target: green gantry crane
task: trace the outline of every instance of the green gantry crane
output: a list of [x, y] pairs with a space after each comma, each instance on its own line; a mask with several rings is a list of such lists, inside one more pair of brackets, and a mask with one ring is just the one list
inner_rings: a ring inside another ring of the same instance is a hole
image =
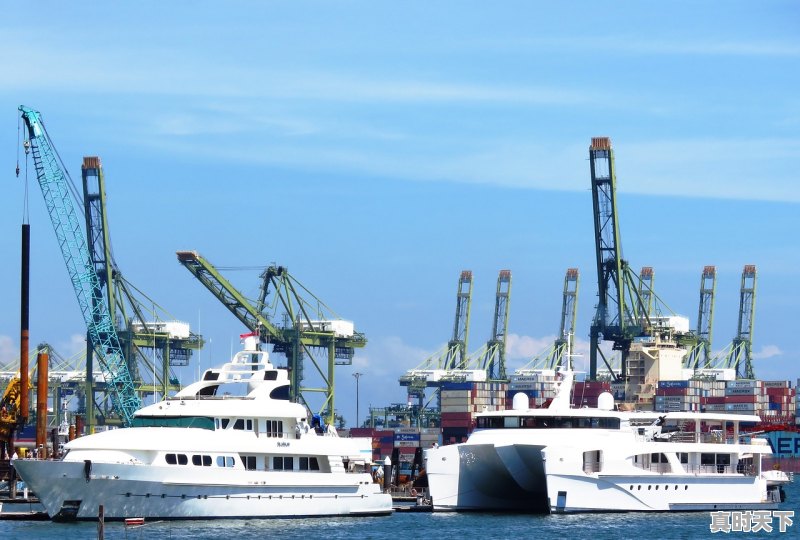
[[[111, 248], [107, 209], [105, 176], [100, 158], [96, 156], [84, 157], [82, 168], [84, 207], [89, 252], [109, 309], [111, 319], [115, 324], [128, 369], [139, 393], [152, 392], [167, 396], [169, 392], [178, 389], [177, 379], [169, 367], [187, 365], [193, 350], [199, 350], [203, 345], [202, 337], [191, 332], [188, 324], [159, 317], [155, 312], [157, 304], [124, 278], [114, 258]], [[93, 357], [93, 348], [87, 347], [87, 373], [92, 373]], [[93, 408], [90, 403], [86, 410], [87, 426], [94, 426]], [[146, 309], [139, 297], [143, 297], [153, 310]], [[145, 375], [153, 373], [153, 380], [147, 383]], [[94, 394], [87, 387], [87, 396], [91, 400]], [[157, 361], [160, 355], [160, 366], [156, 368]], [[148, 358], [145, 352], [149, 352], [153, 359]], [[87, 376], [87, 386], [91, 382]], [[140, 365], [147, 366], [143, 371]]]
[[656, 320], [656, 325], [651, 314], [658, 306], [655, 302], [663, 304], [652, 289], [652, 270], [647, 267], [649, 275], [643, 278], [636, 276], [622, 255], [616, 200], [616, 181], [613, 149], [609, 137], [594, 137], [590, 146], [590, 159], [598, 283], [598, 302], [595, 316], [590, 327], [590, 379], [595, 380], [597, 376], [597, 356], [601, 357], [612, 375], [614, 370], [599, 348], [600, 339], [613, 342], [613, 350], [619, 350], [621, 354], [620, 378], [624, 381], [627, 376], [627, 359], [633, 339], [642, 336], [651, 336], [657, 333], [670, 333], [677, 345], [691, 347], [697, 342], [693, 333], [673, 332], [665, 326], [664, 320]]
[[492, 336], [486, 345], [486, 349], [481, 365], [486, 369], [488, 378], [491, 380], [508, 381], [505, 362], [506, 342], [508, 331], [508, 319], [510, 306], [511, 288], [511, 270], [501, 270], [498, 275], [496, 291], [496, 298], [493, 322]]
[[[363, 333], [354, 332], [353, 322], [329, 318], [330, 309], [314, 296], [282, 266], [270, 265], [261, 275], [261, 285], [259, 298], [255, 305], [233, 286], [214, 266], [195, 251], [177, 251], [178, 261], [198, 279], [224, 306], [252, 332], [258, 332], [262, 341], [273, 345], [273, 352], [286, 354], [290, 374], [290, 399], [301, 400], [308, 406], [308, 401], [302, 396], [306, 392], [322, 393], [326, 396], [320, 412], [325, 413], [330, 423], [335, 421], [334, 398], [335, 365], [351, 365], [355, 348], [363, 348], [367, 341]], [[303, 387], [303, 360], [307, 355], [323, 380], [324, 387]], [[327, 369], [323, 370], [314, 357], [313, 350], [325, 350], [327, 354]], [[279, 325], [272, 321], [282, 316], [283, 323]], [[300, 295], [300, 291], [309, 294], [310, 301]]]
[[468, 358], [468, 344], [470, 313], [473, 278], [472, 271], [462, 271], [458, 285], [456, 310], [453, 334], [452, 338], [449, 342], [443, 369], [447, 370], [462, 369], [466, 369]]
[[687, 353], [685, 367], [696, 370], [701, 368], [706, 369], [711, 367], [712, 357], [711, 352], [716, 280], [716, 266], [706, 265], [703, 270], [701, 275], [699, 307], [696, 334], [699, 342]]
[[738, 325], [737, 334], [731, 345], [727, 356], [726, 367], [735, 369], [737, 379], [756, 379], [752, 362], [752, 342], [754, 326], [757, 275], [756, 265], [744, 265], [741, 280]]
[[[470, 369], [471, 358], [467, 356], [471, 302], [472, 297], [473, 275], [472, 271], [465, 270], [460, 273], [457, 291], [457, 299], [453, 333], [452, 337], [446, 346], [426, 359], [417, 367], [408, 371], [399, 378], [400, 385], [407, 387], [408, 403], [417, 402], [416, 406], [423, 416], [434, 400], [440, 396], [440, 387], [443, 382], [466, 380], [466, 371]], [[426, 400], [425, 391], [429, 386], [436, 389], [430, 398]]]
[[559, 332], [552, 346], [537, 355], [529, 362], [515, 371], [515, 375], [523, 375], [543, 369], [557, 369], [563, 365], [571, 366], [570, 360], [566, 356], [568, 351], [574, 351], [574, 338], [577, 316], [577, 305], [579, 286], [579, 270], [575, 268], [568, 268], [565, 274], [563, 289], [561, 314]]
[[599, 347], [600, 340], [613, 341], [613, 349], [622, 351], [621, 376], [625, 378], [627, 355], [633, 338], [643, 334], [650, 322], [648, 312], [638, 292], [638, 281], [622, 254], [616, 204], [616, 184], [614, 158], [610, 137], [593, 137], [590, 148], [590, 158], [598, 282], [598, 302], [595, 316], [590, 328], [590, 379], [596, 379], [598, 353], [612, 374], [612, 369]]

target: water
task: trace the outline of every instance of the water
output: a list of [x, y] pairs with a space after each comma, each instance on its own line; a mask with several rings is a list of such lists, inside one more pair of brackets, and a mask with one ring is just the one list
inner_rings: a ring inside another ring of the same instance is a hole
[[[776, 518], [773, 533], [711, 533], [709, 527], [711, 521], [709, 512], [685, 513], [651, 513], [588, 514], [559, 516], [435, 513], [396, 513], [392, 516], [376, 518], [352, 518], [192, 521], [149, 523], [140, 528], [127, 528], [121, 523], [105, 523], [105, 539], [174, 539], [190, 537], [194, 540], [236, 538], [236, 540], [297, 538], [335, 540], [377, 539], [396, 540], [443, 540], [452, 538], [515, 539], [535, 538], [539, 540], [570, 538], [599, 540], [650, 539], [684, 539], [718, 537], [774, 536], [780, 538], [800, 538], [800, 511], [785, 534], [778, 533]], [[97, 538], [97, 523], [83, 523], [61, 524], [49, 522], [32, 522], [0, 521], [0, 539], [60, 540]], [[781, 505], [782, 510], [800, 510], [800, 486], [800, 479], [786, 488], [787, 502]]]

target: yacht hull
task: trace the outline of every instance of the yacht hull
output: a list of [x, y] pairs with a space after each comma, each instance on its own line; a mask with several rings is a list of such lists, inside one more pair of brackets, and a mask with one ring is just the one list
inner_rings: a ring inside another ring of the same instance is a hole
[[14, 464], [21, 477], [40, 500], [51, 518], [57, 520], [92, 520], [98, 518], [99, 506], [103, 506], [104, 518], [110, 520], [140, 517], [151, 519], [269, 518], [276, 517], [387, 515], [392, 512], [390, 495], [381, 493], [368, 474], [337, 473], [325, 474], [289, 472], [226, 470], [181, 470], [174, 467], [158, 467], [113, 463], [93, 463], [58, 461], [17, 460]]
[[552, 513], [657, 511], [695, 511], [775, 509], [778, 501], [769, 498], [765, 481], [757, 478], [732, 475], [723, 478], [719, 475], [596, 475], [589, 476], [549, 474], [547, 478], [548, 504]]

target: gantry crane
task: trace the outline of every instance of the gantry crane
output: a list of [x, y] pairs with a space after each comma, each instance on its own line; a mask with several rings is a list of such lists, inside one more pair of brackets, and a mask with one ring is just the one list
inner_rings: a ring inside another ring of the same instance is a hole
[[[169, 391], [178, 389], [177, 380], [170, 370], [170, 366], [186, 366], [193, 351], [202, 348], [203, 342], [202, 337], [191, 332], [188, 324], [170, 320], [162, 320], [156, 313], [149, 313], [138, 296], [143, 296], [155, 312], [156, 303], [124, 278], [114, 258], [111, 247], [106, 199], [105, 176], [100, 158], [95, 156], [84, 157], [82, 169], [84, 208], [90, 257], [104, 291], [111, 318], [116, 326], [128, 368], [139, 392], [160, 392], [162, 396], [167, 396]], [[87, 350], [87, 373], [91, 373], [93, 363], [92, 350], [89, 346]], [[87, 408], [87, 425], [94, 425], [92, 406]], [[145, 383], [145, 377], [153, 373], [153, 382]], [[160, 355], [161, 366], [156, 370], [157, 360]], [[148, 368], [143, 370], [139, 369], [140, 362]], [[89, 388], [86, 396], [93, 397], [93, 393]], [[152, 354], [152, 362], [147, 356], [145, 352]], [[148, 315], [157, 319], [153, 321], [148, 320]]]
[[71, 185], [65, 167], [61, 164], [38, 111], [20, 105], [21, 115], [26, 127], [25, 149], [32, 154], [38, 180], [45, 202], [87, 329], [87, 336], [101, 365], [112, 400], [112, 405], [124, 424], [129, 424], [133, 414], [141, 405], [111, 316], [95, 266], [92, 261], [88, 245], [70, 194]]
[[[363, 333], [355, 332], [352, 322], [328, 317], [331, 310], [290, 274], [285, 267], [273, 265], [267, 267], [261, 275], [261, 287], [259, 299], [255, 305], [240, 292], [208, 261], [194, 251], [178, 251], [177, 260], [188, 270], [238, 319], [251, 331], [259, 333], [262, 340], [273, 344], [273, 352], [285, 354], [290, 372], [290, 398], [308, 403], [303, 394], [307, 392], [323, 393], [326, 397], [319, 412], [327, 412], [328, 422], [333, 423], [335, 418], [334, 399], [335, 365], [351, 365], [355, 348], [364, 348], [367, 340]], [[309, 356], [323, 381], [324, 388], [303, 387], [303, 360], [304, 356]], [[312, 354], [314, 349], [327, 351], [327, 370], [323, 371]], [[298, 291], [306, 292], [311, 298], [306, 300]], [[280, 325], [272, 321], [280, 317], [284, 320]]]
[[498, 275], [492, 333], [491, 337], [482, 348], [470, 355], [464, 366], [468, 369], [481, 369], [485, 370], [490, 380], [507, 381], [505, 362], [506, 340], [508, 329], [508, 319], [510, 303], [511, 285], [511, 270], [501, 270]]
[[425, 401], [425, 389], [429, 387], [437, 388], [436, 393], [428, 401], [439, 395], [438, 390], [442, 382], [466, 378], [486, 380], [486, 371], [483, 367], [472, 370], [468, 369], [470, 360], [466, 353], [468, 344], [470, 309], [471, 305], [473, 278], [472, 271], [465, 270], [460, 273], [458, 284], [456, 309], [453, 334], [451, 339], [446, 346], [426, 359], [417, 367], [408, 371], [399, 379], [401, 386], [406, 386], [409, 402], [416, 400], [420, 409], [424, 409], [428, 405]]
[[726, 367], [734, 369], [737, 378], [746, 379], [754, 379], [755, 375], [752, 363], [752, 342], [754, 326], [757, 275], [756, 265], [744, 265], [741, 280], [738, 325], [737, 334], [728, 350], [723, 353]]
[[527, 364], [515, 371], [515, 375], [526, 375], [542, 369], [554, 370], [560, 368], [566, 362], [568, 366], [567, 351], [574, 351], [574, 337], [577, 315], [577, 305], [579, 285], [579, 272], [577, 268], [568, 268], [565, 275], [563, 288], [562, 305], [559, 332], [552, 346], [535, 357]]
[[[679, 346], [690, 346], [697, 342], [693, 333], [673, 331], [667, 319], [651, 316], [652, 309], [658, 309], [654, 302], [662, 303], [652, 289], [652, 271], [648, 270], [649, 278], [642, 279], [636, 276], [622, 255], [616, 200], [616, 181], [613, 149], [609, 137], [594, 137], [590, 146], [590, 160], [598, 282], [598, 301], [596, 313], [590, 328], [590, 379], [597, 379], [597, 357], [599, 353], [609, 371], [613, 374], [613, 369], [599, 347], [600, 340], [613, 341], [613, 350], [619, 350], [621, 354], [621, 378], [628, 378], [627, 359], [633, 339], [640, 336], [667, 335]], [[640, 289], [647, 292], [646, 299], [640, 293]]]
[[448, 345], [446, 360], [444, 366], [445, 370], [465, 369], [468, 361], [468, 340], [472, 289], [473, 283], [471, 271], [462, 271], [458, 285], [456, 311], [453, 335]]
[[506, 345], [508, 330], [508, 320], [510, 304], [512, 276], [510, 270], [500, 270], [497, 281], [495, 308], [493, 322], [492, 337], [487, 343], [487, 349], [483, 362], [489, 379], [503, 381], [507, 380], [505, 359]]
[[711, 368], [712, 358], [711, 354], [716, 278], [716, 266], [706, 265], [703, 270], [701, 276], [699, 305], [696, 332], [698, 343], [687, 353], [685, 365], [692, 370]]
[[550, 364], [553, 369], [559, 369], [566, 361], [569, 366], [569, 359], [565, 358], [567, 351], [574, 351], [574, 337], [577, 314], [577, 304], [579, 284], [579, 272], [577, 268], [568, 268], [565, 274], [562, 301], [562, 308], [559, 335], [555, 341], [553, 355]]
[[590, 379], [596, 379], [598, 352], [611, 373], [611, 367], [599, 347], [600, 340], [612, 341], [614, 350], [621, 350], [621, 375], [625, 377], [627, 353], [633, 338], [644, 333], [645, 326], [649, 326], [648, 312], [638, 293], [638, 283], [626, 260], [622, 256], [616, 201], [616, 184], [614, 158], [610, 137], [594, 137], [590, 147], [590, 159], [598, 281], [598, 301], [596, 313], [590, 329]]

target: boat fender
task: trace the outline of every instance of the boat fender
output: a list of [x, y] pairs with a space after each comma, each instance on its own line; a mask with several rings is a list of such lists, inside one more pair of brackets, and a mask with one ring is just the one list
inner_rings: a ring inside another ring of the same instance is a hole
[[92, 464], [91, 460], [84, 460], [84, 475], [86, 483], [90, 482], [91, 471], [92, 469]]

